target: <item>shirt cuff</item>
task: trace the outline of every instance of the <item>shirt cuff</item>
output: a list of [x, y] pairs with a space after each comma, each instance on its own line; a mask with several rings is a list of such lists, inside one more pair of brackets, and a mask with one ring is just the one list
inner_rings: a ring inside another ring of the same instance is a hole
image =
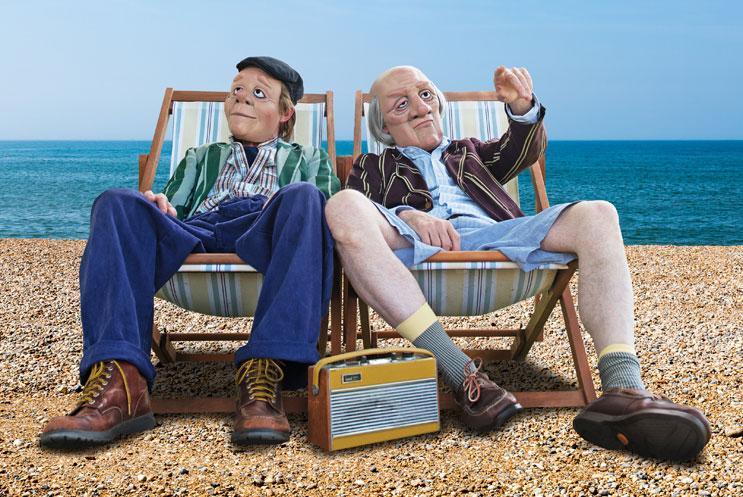
[[387, 210], [390, 212], [395, 215], [399, 217], [399, 214], [404, 211], [409, 210], [414, 210], [414, 207], [406, 205], [401, 205]]
[[531, 109], [526, 113], [522, 115], [513, 115], [509, 105], [505, 104], [506, 115], [507, 113], [508, 118], [516, 122], [526, 124], [534, 124], [538, 121], [540, 105], [541, 105], [536, 95], [532, 94], [533, 100], [533, 105]]

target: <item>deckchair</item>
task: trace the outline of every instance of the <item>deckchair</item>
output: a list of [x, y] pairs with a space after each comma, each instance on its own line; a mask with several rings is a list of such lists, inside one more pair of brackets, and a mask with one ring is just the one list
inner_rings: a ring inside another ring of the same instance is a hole
[[[183, 308], [204, 314], [227, 317], [250, 316], [254, 314], [263, 278], [261, 274], [234, 254], [224, 253], [190, 254], [177, 273], [155, 295]], [[139, 155], [139, 191], [146, 191], [152, 187], [170, 121], [172, 128], [172, 151], [169, 159], [171, 176], [188, 148], [228, 139], [229, 131], [223, 109], [226, 92], [177, 91], [167, 87], [164, 97], [149, 154]], [[296, 105], [297, 117], [294, 132], [294, 141], [304, 145], [323, 146], [324, 128], [331, 163], [335, 164], [333, 93], [329, 91], [323, 94], [306, 94]], [[178, 361], [232, 361], [235, 353], [196, 353], [179, 351], [173, 346], [176, 341], [243, 341], [249, 338], [249, 333], [189, 332], [184, 333], [159, 331], [153, 321], [152, 336], [152, 349], [163, 364]], [[226, 412], [234, 410], [234, 402], [231, 398], [153, 399], [153, 410], [161, 413], [184, 412]], [[338, 354], [341, 348], [340, 338], [341, 330], [340, 289], [336, 283], [332, 293], [331, 316], [331, 350]], [[287, 412], [302, 412], [307, 408], [305, 399], [292, 396], [284, 398]], [[328, 316], [322, 321], [318, 346], [321, 355], [325, 355], [328, 338]], [[339, 282], [340, 273], [337, 267], [335, 280]]]
[[[549, 264], [528, 273], [522, 271], [503, 254], [497, 251], [441, 252], [416, 266], [410, 268], [430, 306], [439, 316], [474, 316], [486, 314], [527, 299], [534, 299], [534, 309], [528, 322], [519, 329], [447, 329], [451, 337], [513, 337], [509, 349], [470, 349], [465, 351], [469, 356], [490, 360], [524, 360], [535, 341], [542, 341], [544, 324], [559, 300], [561, 307], [578, 382], [578, 389], [565, 391], [513, 392], [524, 407], [552, 407], [583, 406], [596, 398], [585, 350], [568, 284], [577, 267], [577, 261], [565, 265]], [[495, 100], [495, 92], [444, 93], [449, 103], [443, 119], [443, 132], [452, 139], [470, 137], [488, 140], [500, 137], [507, 130], [508, 122], [503, 104]], [[360, 335], [364, 348], [377, 347], [379, 339], [400, 337], [395, 330], [371, 331], [368, 306], [361, 300], [345, 278], [343, 282], [344, 307], [343, 312], [344, 341], [346, 350], [355, 350], [357, 337], [357, 306], [360, 320]], [[379, 153], [385, 146], [376, 142], [369, 133], [367, 118], [370, 95], [358, 91], [355, 98], [354, 159], [361, 153], [363, 124], [369, 152]], [[543, 157], [530, 168], [537, 212], [549, 207], [544, 180], [546, 165]], [[352, 157], [338, 157], [339, 177], [345, 182], [352, 165]], [[518, 178], [514, 178], [505, 187], [514, 200], [519, 203]], [[450, 394], [442, 397], [442, 409], [454, 406]]]

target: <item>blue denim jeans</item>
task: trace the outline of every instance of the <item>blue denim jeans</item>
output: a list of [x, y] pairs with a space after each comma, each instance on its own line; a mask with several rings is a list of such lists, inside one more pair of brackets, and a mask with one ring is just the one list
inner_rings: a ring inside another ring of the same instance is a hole
[[310, 183], [295, 183], [280, 189], [266, 205], [266, 197], [258, 196], [222, 202], [217, 210], [197, 215], [183, 221], [163, 213], [138, 192], [129, 190], [109, 190], [100, 195], [93, 204], [89, 237], [80, 268], [81, 314], [83, 330], [83, 356], [80, 366], [80, 378], [83, 383], [92, 367], [98, 361], [117, 359], [133, 363], [152, 386], [156, 372], [150, 361], [150, 353], [155, 293], [179, 268], [191, 252], [234, 252], [265, 276], [249, 341], [236, 352], [235, 364], [257, 357], [311, 364], [318, 360], [317, 343], [321, 319], [327, 311], [332, 286], [333, 264], [333, 241], [324, 218], [324, 195]]

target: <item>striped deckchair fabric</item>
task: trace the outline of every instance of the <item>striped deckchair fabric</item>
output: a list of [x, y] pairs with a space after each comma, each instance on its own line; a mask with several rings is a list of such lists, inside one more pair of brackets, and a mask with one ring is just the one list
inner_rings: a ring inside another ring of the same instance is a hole
[[[183, 308], [209, 315], [228, 317], [250, 316], [254, 314], [264, 276], [247, 264], [220, 264], [200, 265], [186, 264], [175, 274], [155, 295]], [[174, 102], [172, 113], [172, 148], [170, 166], [170, 176], [189, 148], [215, 142], [228, 141], [229, 131], [224, 112], [224, 102], [200, 102]], [[300, 103], [296, 105], [296, 120], [293, 142], [319, 148], [323, 145], [324, 131], [325, 103]]]
[[255, 312], [259, 295], [263, 280], [262, 274], [257, 272], [250, 265], [238, 265], [207, 265], [202, 269], [185, 264], [158, 292], [158, 296], [183, 308], [204, 314], [216, 316], [229, 317], [252, 316]]
[[[174, 102], [172, 116], [172, 150], [169, 175], [172, 175], [175, 169], [184, 156], [188, 148], [216, 142], [226, 142], [230, 136], [227, 121], [224, 114], [224, 102]], [[297, 117], [294, 132], [293, 141], [302, 145], [310, 145], [320, 149], [323, 140], [325, 103], [304, 103], [300, 102], [295, 107]]]
[[[430, 305], [437, 314], [445, 316], [472, 316], [486, 314], [534, 296], [549, 288], [558, 270], [568, 267], [563, 265], [549, 265], [527, 273], [521, 271], [515, 263], [487, 262], [472, 262], [468, 263], [424, 263], [410, 268]], [[508, 119], [503, 102], [491, 100], [472, 101], [466, 100], [449, 100], [442, 117], [442, 128], [445, 135], [452, 139], [474, 137], [484, 141], [500, 138], [508, 128]], [[370, 103], [364, 102], [363, 109], [368, 152], [379, 154], [386, 146], [373, 139], [369, 129], [368, 111]], [[519, 204], [518, 177], [505, 184], [506, 192]]]
[[504, 308], [512, 304], [532, 297], [548, 289], [552, 284], [558, 269], [563, 269], [567, 266], [553, 264], [527, 273], [520, 270], [516, 264], [511, 262], [473, 262], [451, 263], [425, 262], [410, 268], [428, 303], [437, 315], [446, 316], [478, 316]]
[[[503, 102], [495, 101], [452, 101], [448, 103], [442, 118], [442, 130], [445, 136], [454, 139], [468, 137], [478, 138], [482, 141], [486, 141], [501, 137], [508, 127], [508, 119]], [[367, 146], [370, 153], [380, 154], [386, 146], [373, 138], [369, 130], [368, 118], [365, 123]], [[518, 182], [518, 178], [514, 178], [504, 186], [508, 193], [516, 203], [520, 205]], [[368, 115], [369, 103], [364, 103], [364, 116]]]

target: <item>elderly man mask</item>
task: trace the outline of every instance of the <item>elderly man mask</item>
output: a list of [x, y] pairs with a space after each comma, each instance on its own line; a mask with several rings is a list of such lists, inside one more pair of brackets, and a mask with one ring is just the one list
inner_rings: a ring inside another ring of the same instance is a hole
[[[405, 338], [434, 353], [444, 381], [452, 388], [466, 425], [480, 431], [499, 427], [522, 408], [513, 396], [494, 383], [449, 339], [407, 267], [419, 263], [441, 250], [500, 250], [526, 272], [547, 263], [566, 263], [578, 257], [580, 267], [579, 294], [581, 317], [599, 352], [598, 366], [604, 394], [580, 413], [573, 424], [579, 434], [589, 441], [608, 448], [627, 448], [643, 455], [672, 459], [691, 459], [704, 447], [710, 436], [709, 425], [700, 411], [671, 403], [644, 390], [634, 346], [632, 289], [616, 209], [605, 201], [583, 201], [553, 206], [534, 216], [525, 216], [501, 186], [539, 159], [547, 142], [541, 122], [546, 111], [532, 94], [532, 81], [527, 69], [499, 67], [494, 74], [494, 86], [510, 117], [507, 139], [482, 142], [471, 137], [453, 141], [442, 134], [441, 115], [445, 105], [443, 95], [419, 69], [407, 66], [388, 69], [372, 84], [369, 114], [371, 134], [389, 147], [381, 155], [365, 154], [356, 159], [345, 190], [331, 198], [325, 212], [345, 271], [359, 295]], [[654, 430], [661, 423], [668, 430]]]

